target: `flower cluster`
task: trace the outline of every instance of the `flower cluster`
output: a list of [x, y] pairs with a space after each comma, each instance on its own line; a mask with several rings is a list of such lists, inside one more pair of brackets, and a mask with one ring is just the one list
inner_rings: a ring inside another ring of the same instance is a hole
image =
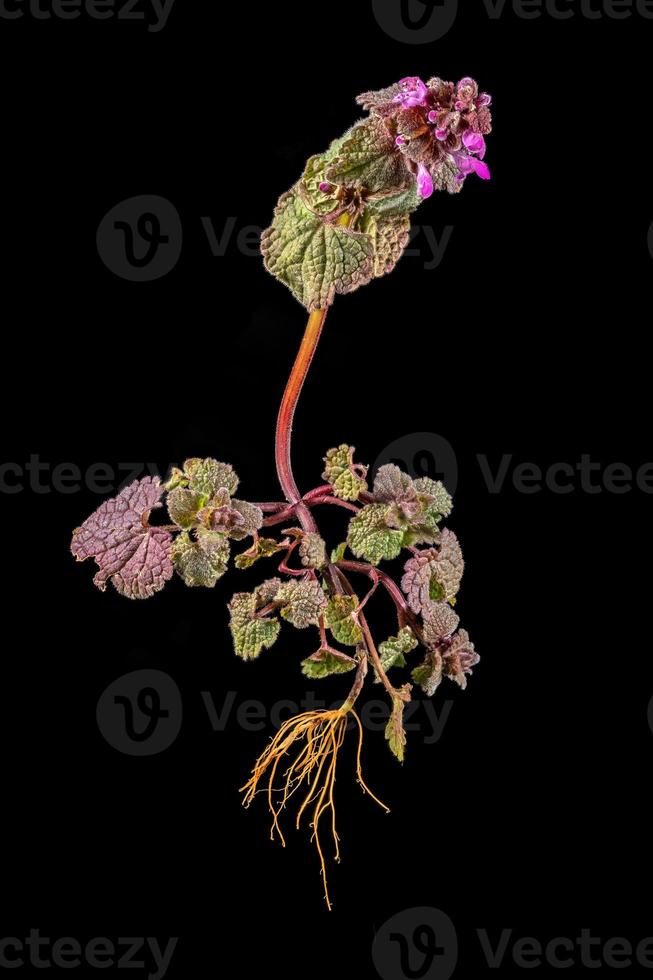
[[407, 77], [388, 89], [362, 94], [358, 100], [361, 105], [383, 119], [391, 132], [395, 134], [395, 143], [416, 171], [418, 191], [422, 198], [429, 197], [437, 184], [451, 190], [450, 171], [455, 170], [455, 179], [461, 184], [472, 172], [485, 180], [490, 179], [490, 169], [484, 161], [486, 153], [486, 137], [492, 130], [490, 107], [492, 100], [488, 93], [480, 93], [478, 84], [471, 78], [464, 78], [456, 84], [433, 77], [427, 84], [417, 77]]
[[284, 283], [310, 312], [329, 306], [337, 293], [347, 293], [392, 270], [403, 253], [410, 236], [410, 214], [437, 189], [457, 194], [470, 174], [489, 180], [485, 138], [491, 131], [490, 96], [480, 92], [476, 81], [466, 77], [457, 84], [434, 78], [427, 83], [412, 76], [378, 92], [364, 93], [357, 100], [369, 113], [323, 153], [310, 158], [300, 179], [278, 202], [272, 225], [262, 235], [262, 249], [267, 270]]

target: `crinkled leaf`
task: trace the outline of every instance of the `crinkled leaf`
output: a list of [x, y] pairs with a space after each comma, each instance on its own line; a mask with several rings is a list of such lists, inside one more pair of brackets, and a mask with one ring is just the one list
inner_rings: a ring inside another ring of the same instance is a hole
[[411, 676], [413, 681], [420, 686], [426, 695], [432, 697], [441, 682], [443, 674], [443, 663], [441, 655], [438, 652], [434, 651], [428, 653], [423, 663], [413, 670]]
[[466, 631], [462, 629], [453, 636], [450, 647], [443, 655], [443, 667], [444, 673], [453, 680], [464, 690], [467, 685], [467, 675], [471, 673], [473, 667], [480, 661], [480, 657], [476, 651]]
[[404, 761], [405, 748], [406, 744], [406, 735], [403, 723], [403, 716], [406, 702], [410, 699], [410, 685], [406, 685], [397, 692], [397, 696], [393, 698], [392, 711], [385, 732], [385, 737], [387, 740], [391, 751], [400, 762]]
[[236, 654], [246, 660], [253, 659], [259, 656], [263, 649], [269, 649], [277, 639], [281, 625], [277, 619], [262, 618], [264, 619], [253, 619], [244, 626], [232, 629], [233, 642]]
[[183, 471], [175, 467], [173, 467], [167, 481], [163, 484], [164, 490], [168, 492], [173, 490], [180, 486], [185, 487], [188, 485], [188, 478]]
[[372, 504], [364, 507], [349, 523], [348, 540], [349, 546], [356, 557], [362, 557], [374, 565], [378, 565], [381, 560], [391, 560], [397, 557], [401, 550], [404, 532], [400, 530], [389, 528], [386, 522], [388, 514], [388, 507], [384, 504]]
[[172, 536], [161, 528], [151, 527], [148, 522], [150, 511], [161, 507], [160, 499], [164, 491], [158, 478], [147, 477], [126, 487], [118, 496], [104, 502], [73, 534], [71, 552], [80, 562], [93, 556], [99, 569], [93, 581], [103, 592], [109, 579], [121, 594], [134, 599], [148, 598], [163, 587], [166, 581], [171, 578], [173, 569], [170, 557]]
[[261, 247], [266, 268], [289, 287], [297, 299], [311, 312], [331, 305], [336, 294], [351, 292], [370, 280], [374, 273], [374, 250], [369, 236], [342, 226], [325, 222], [308, 209], [297, 189], [293, 188], [281, 197], [276, 208], [272, 226], [262, 234]]
[[410, 187], [414, 184], [414, 178], [407, 169], [401, 153], [397, 152], [394, 138], [380, 119], [370, 118], [354, 125], [342, 140], [336, 158], [326, 171], [326, 179], [336, 184], [361, 185], [370, 193], [393, 190], [397, 192]]
[[327, 603], [326, 597], [319, 582], [311, 578], [305, 579], [294, 579], [282, 585], [275, 596], [274, 601], [280, 604], [282, 617], [296, 627], [302, 629], [312, 625], [318, 625], [320, 616]]
[[230, 551], [228, 539], [223, 534], [203, 528], [198, 528], [191, 533], [184, 532], [177, 537], [172, 547], [172, 559], [176, 570], [188, 587], [214, 587], [217, 581], [226, 572]]
[[411, 478], [394, 464], [387, 464], [379, 468], [374, 481], [373, 494], [376, 501], [383, 503], [394, 503], [403, 501], [413, 489], [413, 482]]
[[433, 602], [424, 612], [424, 637], [427, 643], [434, 645], [452, 634], [457, 628], [459, 624], [459, 617], [449, 604], [445, 602]]
[[242, 570], [249, 568], [262, 558], [270, 557], [285, 549], [281, 544], [274, 539], [262, 538], [257, 538], [255, 544], [247, 551], [242, 553], [236, 557], [235, 562], [236, 567]]
[[184, 471], [188, 478], [190, 489], [208, 499], [214, 497], [223, 487], [231, 497], [236, 491], [239, 484], [238, 477], [230, 464], [223, 463], [211, 458], [191, 458], [184, 463]]
[[[258, 656], [262, 650], [271, 647], [277, 638], [280, 628], [280, 623], [276, 618], [257, 617], [257, 611], [267, 604], [269, 590], [259, 588], [253, 593], [239, 593], [233, 596], [229, 604], [230, 618], [230, 627], [232, 634], [235, 652], [244, 659], [252, 659]], [[270, 583], [264, 583], [265, 588]]]
[[453, 601], [458, 591], [464, 568], [462, 553], [456, 535], [445, 529], [440, 536], [437, 547], [420, 552], [407, 562], [402, 580], [402, 588], [407, 596], [410, 607], [417, 613], [428, 609], [433, 601]]
[[262, 510], [249, 502], [233, 499], [230, 506], [241, 516], [242, 521], [234, 525], [228, 533], [230, 538], [237, 541], [253, 535], [262, 526], [264, 518]]
[[357, 500], [362, 492], [367, 491], [367, 483], [359, 471], [367, 472], [367, 468], [359, 466], [355, 468], [354, 459], [355, 448], [344, 444], [338, 447], [330, 449], [324, 459], [325, 467], [322, 475], [325, 480], [330, 483], [334, 490], [334, 494], [341, 499], [351, 501]]
[[278, 593], [282, 585], [281, 579], [277, 577], [266, 580], [257, 587], [254, 593], [257, 603], [257, 608], [267, 605], [275, 600]]
[[347, 655], [331, 649], [322, 649], [305, 660], [301, 664], [303, 674], [312, 679], [320, 679], [331, 675], [349, 672], [356, 667], [356, 662]]
[[417, 192], [417, 185], [414, 180], [409, 188], [398, 193], [382, 193], [374, 197], [368, 198], [365, 203], [365, 215], [377, 219], [389, 219], [395, 217], [404, 217], [410, 214], [422, 203], [422, 199]]
[[432, 505], [441, 517], [446, 518], [451, 514], [453, 507], [453, 501], [450, 495], [441, 481], [435, 481], [427, 477], [414, 480], [414, 485], [415, 489], [419, 495], [425, 495], [434, 499]]
[[187, 488], [179, 486], [169, 493], [167, 499], [167, 506], [169, 515], [172, 521], [184, 530], [188, 530], [196, 525], [198, 518], [198, 513], [202, 506], [203, 499], [200, 495]]
[[316, 569], [322, 568], [327, 562], [326, 545], [323, 539], [318, 533], [312, 532], [306, 532], [302, 537], [299, 547], [299, 552], [302, 565], [307, 568]]
[[401, 85], [397, 82], [390, 86], [380, 90], [372, 91], [368, 91], [356, 97], [356, 102], [367, 111], [371, 111], [382, 116], [386, 116], [391, 115], [397, 112], [397, 104], [394, 100], [396, 96], [400, 95], [402, 91]]
[[[382, 666], [385, 672], [394, 667], [404, 667], [406, 664], [405, 654], [409, 653], [417, 647], [418, 642], [411, 628], [405, 626], [397, 635], [392, 637], [380, 644], [379, 651]], [[380, 680], [377, 674], [376, 681]]]
[[366, 214], [363, 220], [362, 230], [369, 235], [374, 249], [374, 277], [380, 277], [393, 271], [397, 263], [402, 256], [409, 242], [411, 225], [410, 218], [406, 215], [398, 215], [385, 218], [378, 218], [371, 214]]
[[353, 617], [359, 606], [358, 599], [354, 596], [346, 596], [336, 595], [329, 600], [324, 613], [324, 623], [331, 631], [336, 641], [348, 646], [356, 646], [362, 639], [362, 630]]
[[326, 172], [331, 158], [329, 153], [311, 157], [307, 163], [305, 171], [299, 185], [300, 194], [310, 210], [321, 216], [326, 216], [335, 210], [340, 205], [337, 197], [332, 193], [326, 193], [320, 185], [326, 183]]

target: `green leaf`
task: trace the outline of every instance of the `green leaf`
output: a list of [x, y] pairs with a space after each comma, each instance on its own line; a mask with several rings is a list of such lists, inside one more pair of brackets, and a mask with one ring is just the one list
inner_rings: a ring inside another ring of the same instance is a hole
[[220, 489], [225, 488], [231, 497], [236, 491], [239, 483], [238, 478], [231, 465], [219, 462], [212, 458], [191, 458], [184, 463], [184, 471], [188, 478], [190, 489], [204, 497], [208, 500], [216, 495]]
[[244, 521], [230, 529], [229, 533], [229, 537], [234, 540], [241, 540], [247, 537], [254, 535], [263, 524], [264, 516], [262, 510], [249, 502], [233, 499], [231, 502], [231, 508], [239, 514]]
[[439, 515], [443, 518], [447, 517], [451, 514], [453, 507], [453, 502], [450, 495], [441, 481], [435, 481], [427, 477], [414, 480], [414, 486], [419, 496], [424, 496], [433, 497], [432, 506]]
[[178, 486], [169, 493], [167, 499], [167, 506], [169, 515], [172, 521], [184, 530], [188, 530], [196, 525], [198, 518], [198, 512], [202, 506], [202, 498], [196, 493], [189, 489]]
[[[367, 483], [357, 470], [353, 460], [355, 448], [342, 443], [340, 447], [329, 449], [324, 459], [325, 467], [322, 476], [333, 488], [335, 496], [348, 501], [356, 501], [362, 493], [367, 490]], [[358, 469], [367, 472], [367, 467], [358, 466]]]
[[171, 473], [167, 482], [162, 485], [165, 491], [169, 492], [180, 486], [185, 487], [188, 485], [188, 479], [183, 471], [176, 467], [172, 467]]
[[346, 541], [338, 545], [331, 553], [331, 563], [335, 564], [343, 559], [348, 546]]
[[349, 546], [356, 557], [362, 557], [374, 565], [378, 565], [381, 560], [391, 560], [397, 557], [401, 551], [404, 534], [403, 530], [389, 528], [386, 523], [386, 519], [388, 512], [388, 504], [372, 504], [364, 507], [349, 523], [348, 540]]
[[[386, 672], [393, 667], [402, 667], [406, 666], [406, 662], [405, 655], [413, 650], [418, 646], [418, 642], [413, 632], [410, 627], [404, 627], [397, 636], [392, 637], [380, 644], [379, 651], [382, 667]], [[377, 674], [376, 681], [380, 680]]]
[[441, 682], [443, 674], [443, 661], [441, 655], [436, 652], [429, 652], [422, 664], [417, 667], [412, 671], [411, 676], [414, 683], [421, 687], [425, 694], [431, 698]]
[[195, 541], [186, 531], [179, 535], [172, 545], [171, 557], [176, 570], [188, 587], [213, 587], [226, 570], [230, 551], [229, 541], [222, 533], [199, 528], [193, 532]]
[[253, 659], [259, 656], [263, 649], [269, 649], [277, 639], [280, 629], [280, 624], [278, 620], [265, 618], [252, 620], [242, 627], [232, 629], [235, 653], [246, 660]]
[[403, 217], [413, 212], [422, 202], [422, 198], [417, 194], [417, 182], [413, 180], [409, 188], [398, 193], [381, 193], [374, 197], [368, 198], [365, 203], [365, 217], [384, 219], [395, 217]]
[[299, 548], [299, 553], [303, 567], [314, 569], [321, 569], [327, 562], [326, 549], [326, 545], [320, 534], [313, 532], [306, 532], [302, 536]]
[[356, 646], [362, 639], [362, 630], [353, 617], [354, 613], [358, 610], [359, 604], [357, 597], [353, 596], [344, 596], [336, 595], [329, 600], [324, 613], [324, 624], [330, 629], [335, 640], [348, 646]]
[[363, 218], [361, 229], [369, 235], [374, 249], [374, 277], [380, 277], [391, 272], [403, 254], [410, 238], [411, 223], [409, 216], [401, 215], [384, 218], [377, 218], [372, 215]]
[[262, 538], [258, 538], [252, 548], [247, 551], [242, 553], [235, 558], [235, 564], [238, 569], [246, 569], [251, 567], [258, 561], [263, 558], [271, 557], [285, 548], [274, 539]]
[[318, 625], [320, 616], [326, 605], [326, 597], [319, 582], [311, 578], [305, 579], [295, 579], [285, 583], [279, 589], [274, 600], [281, 605], [281, 616], [297, 628], [303, 629], [311, 625]]
[[229, 603], [230, 623], [235, 652], [244, 659], [252, 659], [258, 656], [262, 650], [271, 647], [277, 638], [281, 626], [277, 619], [264, 617], [257, 618], [257, 610], [266, 605], [270, 590], [266, 588], [269, 583], [264, 583], [264, 589], [260, 588], [253, 593], [237, 593]]
[[339, 202], [334, 193], [326, 193], [320, 189], [320, 184], [326, 182], [326, 172], [331, 160], [329, 153], [321, 155], [315, 155], [308, 160], [300, 185], [300, 194], [309, 208], [317, 214], [323, 216], [331, 213], [339, 206]]
[[393, 190], [397, 192], [409, 188], [414, 181], [405, 164], [401, 153], [397, 151], [394, 138], [380, 119], [373, 117], [358, 123], [350, 129], [341, 142], [334, 161], [326, 170], [326, 179], [336, 184], [357, 185], [364, 186], [369, 193]]
[[404, 757], [406, 742], [406, 736], [403, 724], [403, 715], [406, 702], [410, 699], [410, 685], [406, 685], [397, 692], [397, 696], [393, 698], [392, 711], [385, 732], [385, 737], [389, 744], [389, 748], [395, 756], [400, 762], [404, 762]]
[[266, 269], [288, 286], [296, 298], [311, 312], [331, 305], [336, 295], [350, 292], [372, 279], [374, 271], [374, 250], [369, 236], [338, 225], [325, 222], [309, 210], [296, 187], [279, 198], [272, 226], [262, 234], [261, 247]]
[[356, 662], [346, 655], [332, 650], [321, 649], [310, 657], [303, 661], [301, 665], [303, 674], [312, 679], [320, 679], [331, 675], [349, 672], [356, 667]]

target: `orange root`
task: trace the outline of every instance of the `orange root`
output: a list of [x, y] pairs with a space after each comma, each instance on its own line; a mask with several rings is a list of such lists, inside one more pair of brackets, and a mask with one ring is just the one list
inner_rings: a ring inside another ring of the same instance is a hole
[[[271, 839], [277, 834], [284, 847], [286, 842], [279, 824], [279, 815], [295, 792], [305, 787], [306, 794], [297, 812], [295, 826], [299, 830], [302, 814], [311, 807], [311, 840], [315, 842], [320, 861], [325, 897], [328, 908], [332, 908], [328, 890], [325, 857], [320, 837], [320, 821], [325, 813], [331, 812], [330, 828], [334, 845], [334, 859], [339, 860], [339, 838], [337, 833], [334, 795], [338, 754], [344, 740], [349, 714], [355, 718], [358, 731], [358, 745], [356, 759], [356, 771], [358, 782], [377, 804], [389, 813], [388, 809], [368, 788], [362, 777], [361, 762], [363, 731], [360, 720], [352, 708], [344, 707], [334, 711], [310, 711], [292, 718], [285, 722], [256, 762], [249, 780], [241, 790], [244, 794], [243, 805], [248, 807], [258, 792], [265, 791], [265, 787], [259, 785], [267, 773], [267, 804], [272, 814]], [[283, 773], [278, 786], [276, 782], [278, 769], [284, 757], [295, 748], [299, 750], [294, 760]], [[274, 799], [280, 793], [280, 800]]]

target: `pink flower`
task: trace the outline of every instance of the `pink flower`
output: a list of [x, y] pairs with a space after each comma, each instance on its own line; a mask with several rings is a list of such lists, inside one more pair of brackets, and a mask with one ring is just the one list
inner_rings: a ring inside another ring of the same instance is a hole
[[460, 172], [458, 176], [458, 180], [464, 180], [469, 174], [474, 173], [482, 179], [487, 180], [491, 179], [490, 171], [487, 165], [482, 162], [486, 152], [486, 144], [482, 135], [471, 131], [466, 131], [462, 138], [464, 149], [451, 153], [451, 157]]
[[491, 174], [487, 165], [462, 149], [449, 154], [460, 172], [458, 176], [458, 180], [464, 180], [469, 174], [474, 173], [482, 179], [487, 180], [491, 179]]
[[434, 191], [434, 187], [433, 180], [429, 171], [423, 164], [418, 164], [417, 185], [418, 194], [424, 199], [430, 197]]
[[428, 92], [427, 85], [418, 77], [406, 77], [398, 83], [402, 90], [399, 94], [394, 97], [393, 102], [401, 104], [404, 108], [408, 108], [425, 105]]
[[486, 151], [486, 145], [484, 137], [481, 134], [468, 131], [463, 134], [463, 144], [468, 151], [482, 160], [484, 159]]

